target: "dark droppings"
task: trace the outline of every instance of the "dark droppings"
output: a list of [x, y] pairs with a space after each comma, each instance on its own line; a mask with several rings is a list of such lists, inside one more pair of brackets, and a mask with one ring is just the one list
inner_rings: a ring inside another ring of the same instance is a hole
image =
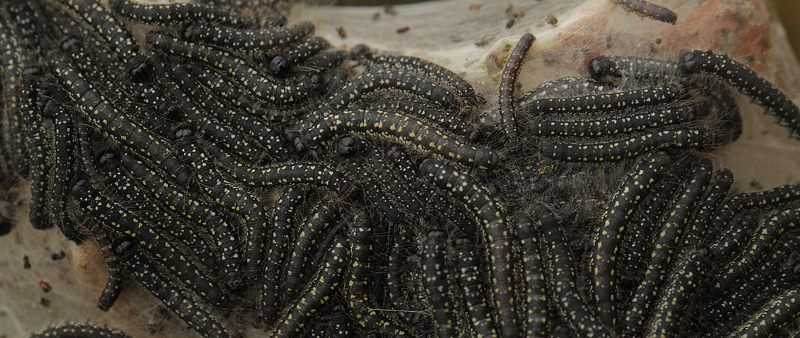
[[[712, 175], [711, 151], [739, 137], [743, 123], [729, 86], [761, 104], [792, 132], [797, 132], [797, 107], [773, 85], [730, 58], [706, 52], [688, 52], [677, 61], [608, 56], [589, 63], [591, 78], [563, 78], [518, 95], [516, 77], [533, 37], [526, 34], [509, 62], [499, 90], [500, 104], [489, 103], [460, 75], [421, 58], [383, 53], [360, 44], [348, 52], [331, 47], [310, 22], [287, 22], [280, 5], [260, 19], [234, 9], [252, 6], [251, 0], [205, 1], [200, 4], [146, 5], [127, 0], [111, 0], [109, 9], [96, 0], [36, 0], [27, 5], [3, 7], [0, 22], [3, 109], [0, 118], [0, 179], [6, 187], [28, 178], [33, 184], [30, 218], [37, 229], [61, 232], [69, 241], [97, 240], [110, 274], [105, 288], [98, 296], [98, 308], [111, 311], [128, 278], [136, 281], [202, 337], [231, 337], [235, 329], [259, 327], [272, 336], [498, 336], [506, 338], [527, 335], [607, 336], [652, 334], [669, 336], [774, 333], [787, 336], [798, 311], [796, 254], [787, 248], [798, 241], [800, 187], [792, 185], [752, 194], [729, 192], [734, 177], [725, 168]], [[90, 323], [66, 323], [30, 336], [123, 337], [122, 333]], [[674, 12], [639, 1], [613, 1], [632, 11], [674, 24]], [[12, 231], [11, 220], [0, 214], [0, 236]]]
[[51, 255], [51, 259], [54, 261], [62, 260], [66, 255], [67, 254], [63, 251], [58, 252], [60, 253], [55, 253]]

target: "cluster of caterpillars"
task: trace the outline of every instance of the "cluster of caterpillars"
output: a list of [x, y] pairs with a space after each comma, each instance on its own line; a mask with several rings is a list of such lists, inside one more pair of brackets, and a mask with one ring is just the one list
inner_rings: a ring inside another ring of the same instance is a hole
[[[726, 169], [716, 172], [703, 154], [738, 138], [742, 125], [730, 86], [761, 104], [797, 137], [800, 126], [798, 108], [777, 89], [738, 62], [707, 52], [687, 52], [678, 62], [604, 56], [589, 63], [590, 78], [563, 78], [516, 96], [516, 78], [535, 37], [526, 33], [508, 58], [499, 88], [499, 105], [489, 104], [459, 74], [417, 57], [380, 54], [361, 44], [348, 52], [332, 49], [309, 22], [289, 23], [275, 6], [261, 19], [228, 9], [249, 3], [147, 5], [128, 0], [110, 0], [107, 8], [97, 0], [41, 0], [4, 4], [0, 22], [3, 109], [0, 118], [0, 173], [5, 190], [31, 180], [30, 222], [37, 230], [55, 227], [71, 242], [100, 244], [110, 275], [97, 306], [110, 310], [128, 278], [136, 281], [203, 337], [237, 337], [229, 318], [254, 318], [240, 326], [260, 326], [265, 336], [289, 337], [399, 336], [403, 337], [674, 336], [789, 332], [800, 306], [796, 257], [799, 186], [786, 186], [754, 194], [730, 193], [733, 177]], [[90, 323], [66, 323], [31, 336], [123, 336]], [[130, 28], [145, 29], [139, 42]]]
[[[713, 174], [711, 162], [700, 154], [739, 138], [742, 123], [729, 86], [758, 103], [796, 138], [800, 111], [781, 91], [746, 67], [722, 55], [699, 51], [684, 53], [677, 62], [625, 57], [598, 57], [589, 63], [590, 78], [565, 78], [544, 84], [514, 100], [512, 73], [517, 72], [534, 39], [527, 33], [511, 52], [501, 80], [498, 116], [491, 116], [507, 146], [517, 152], [538, 141], [540, 160], [516, 161], [516, 165], [537, 166], [545, 173], [543, 163], [568, 172], [575, 169], [562, 164], [566, 162], [604, 163], [635, 158], [624, 177], [603, 208], [603, 214], [593, 226], [576, 228], [595, 232], [587, 244], [570, 246], [564, 231], [577, 226], [558, 221], [550, 208], [540, 204], [527, 207], [528, 213], [517, 214], [514, 223], [525, 283], [518, 287], [527, 303], [525, 335], [546, 337], [566, 325], [575, 335], [589, 337], [642, 337], [717, 336], [746, 337], [785, 335], [798, 329], [795, 322], [800, 306], [796, 303], [800, 282], [800, 261], [796, 255], [797, 228], [800, 185], [786, 185], [755, 194], [734, 194], [731, 190], [733, 176], [726, 168]], [[507, 181], [513, 182], [526, 178], [511, 168]], [[557, 206], [567, 219], [577, 218]], [[506, 198], [523, 207], [529, 202]], [[539, 242], [537, 257], [530, 254]]]

